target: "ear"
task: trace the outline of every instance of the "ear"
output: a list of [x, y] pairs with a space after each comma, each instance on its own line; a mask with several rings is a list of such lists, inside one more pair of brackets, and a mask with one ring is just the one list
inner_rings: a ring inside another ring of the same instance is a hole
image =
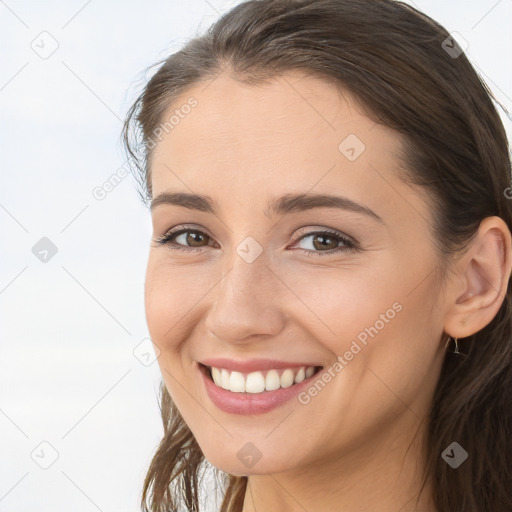
[[452, 338], [463, 338], [478, 332], [490, 323], [497, 313], [506, 295], [512, 267], [512, 239], [510, 231], [501, 217], [493, 216], [486, 218], [481, 222], [476, 236], [467, 250], [455, 265], [454, 276], [450, 281], [447, 297], [448, 301], [444, 329]]

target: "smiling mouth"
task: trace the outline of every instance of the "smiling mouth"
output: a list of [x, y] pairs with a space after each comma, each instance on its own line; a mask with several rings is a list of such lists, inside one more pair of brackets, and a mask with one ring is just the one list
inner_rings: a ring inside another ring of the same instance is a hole
[[218, 387], [235, 393], [256, 394], [273, 391], [293, 386], [311, 378], [320, 372], [323, 366], [315, 366], [292, 368], [274, 369], [244, 373], [233, 371], [229, 371], [225, 369], [212, 367], [199, 363], [200, 369], [206, 377], [210, 380]]

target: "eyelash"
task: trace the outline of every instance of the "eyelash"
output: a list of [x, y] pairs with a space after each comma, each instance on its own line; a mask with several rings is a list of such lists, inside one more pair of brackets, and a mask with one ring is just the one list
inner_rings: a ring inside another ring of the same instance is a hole
[[[315, 235], [328, 235], [338, 239], [339, 242], [342, 242], [346, 245], [327, 251], [315, 251], [307, 249], [300, 249], [308, 255], [313, 257], [317, 256], [332, 255], [339, 252], [354, 251], [358, 249], [357, 244], [340, 233], [332, 230], [324, 230], [320, 231], [312, 231], [301, 236], [295, 243], [299, 242], [303, 239]], [[194, 248], [175, 243], [174, 239], [181, 234], [190, 232], [204, 235], [210, 238], [207, 234], [199, 230], [188, 228], [182, 228], [172, 231], [170, 231], [155, 240], [156, 244], [161, 245], [166, 245], [171, 249], [190, 253], [191, 252], [199, 252], [204, 248]]]

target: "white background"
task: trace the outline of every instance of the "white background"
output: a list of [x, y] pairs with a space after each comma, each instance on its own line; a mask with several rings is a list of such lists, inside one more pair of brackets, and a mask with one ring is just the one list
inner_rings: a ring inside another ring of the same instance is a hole
[[[180, 47], [235, 3], [217, 0], [157, 1], [0, 1], [0, 152], [1, 156], [0, 217], [0, 512], [34, 511], [137, 512], [143, 477], [162, 433], [157, 398], [160, 376], [156, 362], [148, 366], [138, 360], [149, 346], [140, 343], [148, 337], [143, 304], [144, 273], [151, 233], [149, 212], [143, 207], [130, 174], [102, 200], [95, 199], [91, 191], [109, 179], [126, 161], [119, 142], [121, 126], [126, 111], [147, 79], [144, 69]], [[512, 0], [418, 1], [413, 4], [444, 25], [462, 45], [461, 35], [469, 44], [466, 52], [502, 103], [512, 111], [512, 75], [510, 67]], [[50, 238], [58, 251], [47, 263], [38, 260], [31, 249], [42, 237]], [[49, 58], [41, 58], [32, 48], [50, 49], [52, 44], [59, 46]], [[59, 457], [46, 470], [39, 466], [50, 464], [56, 453]], [[502, 115], [510, 135], [510, 120]]]

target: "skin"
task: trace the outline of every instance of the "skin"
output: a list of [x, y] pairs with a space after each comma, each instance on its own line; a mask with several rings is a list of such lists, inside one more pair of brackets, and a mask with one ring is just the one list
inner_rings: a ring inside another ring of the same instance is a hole
[[[429, 482], [416, 505], [425, 452], [423, 444], [427, 415], [442, 364], [447, 336], [462, 338], [480, 330], [492, 320], [501, 305], [512, 266], [510, 231], [498, 216], [485, 219], [471, 248], [456, 260], [444, 284], [440, 279], [440, 259], [431, 235], [432, 216], [421, 189], [410, 188], [398, 178], [400, 138], [396, 132], [367, 118], [352, 96], [313, 76], [293, 71], [258, 86], [241, 84], [225, 73], [184, 93], [169, 109], [169, 114], [193, 96], [199, 104], [160, 140], [154, 150], [151, 171], [153, 197], [167, 190], [208, 195], [218, 203], [219, 215], [163, 204], [152, 209], [153, 237], [148, 260], [145, 293], [146, 316], [151, 338], [160, 351], [159, 363], [165, 385], [207, 459], [216, 467], [231, 474], [250, 476], [243, 511], [326, 511], [435, 512]], [[293, 400], [265, 414], [241, 416], [220, 411], [208, 398], [196, 370], [197, 361], [212, 357], [238, 358], [269, 357], [286, 360], [320, 362], [327, 369], [350, 348], [357, 335], [374, 324], [397, 302], [402, 309], [378, 331], [326, 386], [305, 405]], [[384, 222], [356, 212], [322, 208], [268, 217], [264, 210], [268, 199], [290, 193], [327, 193], [343, 195], [377, 212]], [[198, 241], [183, 234], [174, 243], [199, 248], [198, 252], [181, 252], [155, 243], [155, 239], [182, 223], [207, 235]], [[335, 238], [324, 249], [319, 236], [300, 237], [324, 229], [335, 230], [358, 241], [358, 251], [336, 251], [344, 243]], [[350, 134], [355, 134], [367, 147], [356, 160], [350, 162], [337, 147]], [[250, 235], [264, 251], [249, 264], [235, 250]], [[236, 454], [250, 441], [261, 453], [261, 459], [249, 469]], [[308, 256], [302, 249], [312, 249], [323, 256]]]

